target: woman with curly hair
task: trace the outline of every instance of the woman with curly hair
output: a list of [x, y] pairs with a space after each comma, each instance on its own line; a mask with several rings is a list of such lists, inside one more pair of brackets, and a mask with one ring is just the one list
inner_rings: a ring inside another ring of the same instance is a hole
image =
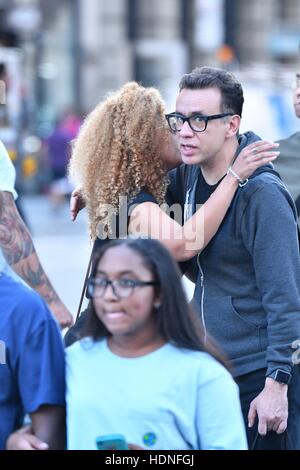
[[81, 194], [88, 211], [91, 240], [97, 240], [99, 225], [109, 234], [113, 216], [112, 212], [119, 213], [119, 197], [124, 196], [131, 202], [145, 187], [160, 205], [164, 202], [167, 186], [167, 170], [181, 163], [179, 151], [171, 141], [164, 116], [165, 109], [163, 101], [158, 91], [153, 88], [145, 88], [134, 82], [125, 84], [118, 92], [112, 94], [92, 111], [85, 121], [75, 142], [69, 168], [71, 177], [78, 181], [81, 187]]
[[[178, 165], [180, 161], [179, 151], [165, 121], [165, 106], [159, 91], [153, 88], [146, 88], [134, 82], [129, 82], [98, 105], [86, 119], [75, 142], [70, 163], [70, 175], [81, 187], [80, 194], [88, 211], [91, 240], [96, 241], [96, 247], [101, 244], [105, 238], [119, 238], [127, 235], [127, 227], [130, 234], [158, 238], [168, 248], [178, 261], [190, 259], [206, 246], [218, 229], [238, 187], [238, 181], [230, 172], [226, 175], [209, 199], [183, 226], [177, 221], [170, 218], [160, 206], [165, 200], [168, 181], [167, 170]], [[243, 149], [231, 168], [244, 180], [259, 167], [275, 159], [274, 151], [267, 154], [262, 152], [273, 148], [274, 144], [261, 142], [254, 156], [252, 145]], [[76, 219], [78, 201], [73, 200], [72, 217]], [[182, 214], [179, 209], [179, 220]]]

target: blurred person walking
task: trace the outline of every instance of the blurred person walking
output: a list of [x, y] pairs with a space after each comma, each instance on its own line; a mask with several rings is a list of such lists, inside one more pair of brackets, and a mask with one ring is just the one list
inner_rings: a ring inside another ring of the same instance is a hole
[[77, 135], [79, 131], [81, 123], [80, 119], [72, 112], [65, 112], [65, 115], [57, 121], [56, 125], [53, 131], [46, 140], [46, 150], [51, 169], [53, 181], [66, 177], [67, 168], [71, 154], [71, 142]]
[[[275, 164], [275, 168], [279, 173], [290, 192], [296, 204], [298, 218], [300, 215], [300, 130], [289, 137], [278, 141], [281, 149], [281, 157]], [[293, 103], [296, 116], [300, 119], [300, 73], [297, 73], [295, 79], [295, 84], [293, 94]]]
[[66, 175], [71, 153], [71, 142], [77, 135], [80, 127], [81, 121], [71, 110], [65, 113], [63, 118], [58, 121], [52, 133], [46, 140], [45, 144], [47, 157], [52, 175], [52, 182], [50, 186], [50, 197], [55, 209], [59, 208], [65, 201], [66, 197], [69, 197], [74, 188], [69, 181]]
[[71, 325], [73, 320], [71, 314], [58, 296], [42, 267], [34, 246], [31, 236], [28, 230], [19, 214], [14, 201], [18, 197], [14, 188], [15, 180], [15, 170], [10, 160], [6, 150], [0, 141], [0, 271], [16, 279], [22, 278], [29, 286], [40, 294], [48, 305], [50, 309], [57, 319], [61, 327], [65, 327]]
[[171, 130], [176, 134], [184, 165], [172, 171], [169, 197], [172, 203], [179, 203], [195, 209], [199, 204], [204, 204], [221, 185], [228, 170], [240, 183], [226, 215], [215, 236], [197, 256], [195, 273], [196, 279], [194, 300], [206, 331], [215, 339], [233, 364], [235, 378], [240, 388], [240, 395], [250, 449], [300, 449], [300, 375], [299, 366], [294, 366], [292, 343], [300, 338], [300, 263], [295, 205], [289, 193], [271, 165], [262, 166], [246, 181], [231, 166], [245, 145], [255, 156], [259, 149], [270, 150], [252, 131], [240, 136], [239, 131], [244, 100], [242, 86], [234, 75], [224, 70], [210, 67], [201, 67], [183, 76], [180, 83], [175, 112], [167, 116]]

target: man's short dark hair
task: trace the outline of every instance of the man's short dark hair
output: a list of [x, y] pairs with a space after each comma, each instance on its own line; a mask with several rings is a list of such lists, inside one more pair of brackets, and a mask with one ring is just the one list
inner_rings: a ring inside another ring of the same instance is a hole
[[220, 90], [222, 98], [221, 105], [221, 112], [223, 113], [230, 112], [241, 116], [244, 101], [242, 85], [233, 74], [225, 70], [218, 68], [204, 66], [195, 68], [192, 72], [183, 76], [180, 82], [179, 87], [180, 91], [184, 89], [189, 89], [193, 90], [209, 88], [216, 88]]

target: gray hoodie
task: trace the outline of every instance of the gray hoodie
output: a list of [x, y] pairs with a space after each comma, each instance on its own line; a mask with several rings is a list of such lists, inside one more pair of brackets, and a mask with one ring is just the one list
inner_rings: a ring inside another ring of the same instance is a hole
[[[241, 375], [262, 368], [267, 368], [267, 375], [277, 368], [292, 372], [292, 342], [300, 338], [300, 263], [295, 206], [289, 193], [270, 165], [257, 170], [244, 187], [238, 189], [226, 216], [217, 233], [208, 245], [198, 256], [198, 270], [194, 296], [205, 329], [214, 337], [233, 364], [235, 375]], [[171, 173], [170, 202], [179, 202], [190, 188], [190, 195], [195, 199], [193, 179], [192, 175], [199, 173], [200, 169], [183, 165]], [[259, 138], [252, 133], [241, 135], [239, 151], [245, 146]], [[179, 198], [175, 201], [174, 196], [175, 192]]]

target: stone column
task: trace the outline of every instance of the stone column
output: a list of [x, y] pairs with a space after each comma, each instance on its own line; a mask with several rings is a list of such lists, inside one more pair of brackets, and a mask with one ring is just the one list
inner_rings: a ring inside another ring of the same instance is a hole
[[238, 56], [240, 63], [259, 62], [266, 64], [270, 62], [270, 55], [268, 49], [268, 43], [270, 35], [274, 27], [274, 23], [278, 17], [278, 0], [252, 0], [250, 3], [249, 0], [238, 0], [237, 5], [238, 11], [237, 38], [239, 38], [239, 43]]
[[81, 22], [80, 32], [82, 48], [81, 79], [81, 85], [82, 89], [81, 93], [84, 108], [87, 112], [96, 105], [108, 92], [116, 89], [132, 78], [132, 65], [130, 48], [127, 38], [127, 3], [123, 0], [111, 0], [107, 1], [91, 0], [81, 0], [81, 10], [80, 14]]

